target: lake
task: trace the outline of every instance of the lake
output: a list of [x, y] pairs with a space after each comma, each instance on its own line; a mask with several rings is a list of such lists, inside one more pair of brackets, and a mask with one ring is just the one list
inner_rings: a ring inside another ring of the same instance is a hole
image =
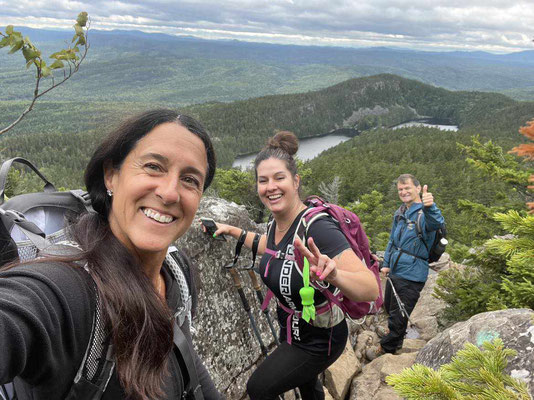
[[[299, 149], [296, 156], [301, 160], [306, 161], [314, 158], [319, 155], [322, 151], [335, 146], [350, 139], [350, 137], [342, 135], [333, 134], [331, 135], [301, 139], [299, 141]], [[233, 163], [232, 167], [244, 169], [253, 168], [253, 163], [257, 153], [237, 157]]]
[[398, 125], [391, 128], [393, 130], [406, 127], [432, 127], [437, 128], [444, 131], [458, 131], [458, 125], [434, 123], [431, 119], [424, 119], [420, 120], [409, 121]]
[[[305, 161], [312, 159], [319, 155], [321, 152], [337, 145], [350, 139], [352, 137], [338, 134], [332, 134], [330, 135], [301, 139], [299, 142], [299, 149], [297, 153], [297, 157], [302, 160]], [[422, 119], [420, 120], [409, 121], [392, 127], [391, 129], [416, 126], [433, 127], [446, 131], [458, 131], [458, 125], [449, 125], [440, 123], [436, 123], [431, 119]], [[253, 163], [257, 153], [242, 156], [238, 156], [231, 167], [245, 169], [253, 167]]]

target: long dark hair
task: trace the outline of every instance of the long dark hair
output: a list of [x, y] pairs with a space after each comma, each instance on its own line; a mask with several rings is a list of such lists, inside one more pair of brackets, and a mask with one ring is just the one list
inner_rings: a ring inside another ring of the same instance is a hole
[[129, 398], [154, 399], [162, 395], [161, 387], [167, 368], [167, 359], [173, 345], [172, 313], [160, 299], [143, 271], [139, 262], [112, 233], [108, 221], [111, 204], [104, 181], [104, 164], [109, 163], [116, 169], [120, 168], [124, 160], [138, 142], [158, 125], [170, 122], [181, 125], [200, 138], [205, 146], [208, 163], [208, 169], [204, 186], [204, 190], [211, 184], [215, 171], [215, 153], [210, 139], [205, 129], [194, 119], [171, 110], [159, 109], [150, 111], [128, 119], [110, 133], [98, 147], [91, 158], [86, 169], [84, 179], [93, 207], [98, 214], [84, 214], [72, 231], [72, 236], [82, 247], [85, 251], [84, 257], [90, 265], [90, 272], [96, 284], [104, 306], [106, 320], [111, 329], [111, 339], [114, 346], [118, 373], [121, 384]]
[[[84, 259], [89, 265], [89, 272], [95, 283], [103, 306], [104, 316], [115, 351], [117, 374], [128, 399], [156, 400], [163, 395], [162, 384], [167, 371], [167, 360], [173, 345], [173, 316], [171, 311], [158, 295], [143, 270], [139, 260], [113, 235], [108, 220], [111, 204], [104, 181], [104, 164], [109, 163], [118, 170], [138, 141], [160, 124], [171, 122], [183, 126], [201, 139], [205, 146], [208, 164], [204, 188], [208, 187], [213, 179], [216, 165], [215, 155], [212, 143], [206, 130], [194, 119], [171, 110], [159, 109], [142, 113], [126, 120], [109, 134], [94, 152], [85, 171], [84, 180], [96, 213], [84, 213], [69, 228], [69, 236], [81, 246], [84, 251], [72, 257], [46, 257], [31, 262], [57, 261], [69, 263]], [[5, 267], [10, 268], [18, 264], [14, 263]]]

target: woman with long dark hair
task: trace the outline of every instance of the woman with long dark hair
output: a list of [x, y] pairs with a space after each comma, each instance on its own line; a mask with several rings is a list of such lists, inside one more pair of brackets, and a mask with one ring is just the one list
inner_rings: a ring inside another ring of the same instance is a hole
[[[256, 157], [255, 170], [258, 195], [263, 203], [271, 212], [273, 219], [267, 235], [261, 235], [258, 252], [263, 255], [260, 264], [260, 275], [266, 285], [276, 297], [278, 302], [277, 313], [280, 326], [280, 346], [273, 351], [253, 373], [247, 384], [247, 391], [252, 400], [276, 399], [282, 393], [298, 387], [304, 400], [324, 399], [324, 393], [318, 375], [336, 360], [342, 353], [348, 337], [348, 331], [342, 310], [334, 305], [330, 309], [307, 322], [302, 315], [304, 298], [300, 294], [304, 284], [304, 272], [299, 269], [294, 258], [275, 257], [265, 252], [268, 248], [277, 254], [292, 255], [297, 248], [310, 262], [309, 279], [328, 286], [328, 290], [334, 291], [339, 290], [347, 297], [355, 301], [375, 301], [379, 293], [376, 279], [354, 252], [337, 224], [330, 218], [320, 218], [308, 227], [306, 244], [296, 235], [307, 207], [299, 197], [300, 179], [294, 157], [298, 149], [298, 141], [294, 133], [283, 131], [276, 134]], [[257, 234], [245, 231], [238, 227], [218, 223], [218, 228], [214, 235], [227, 234], [244, 242], [247, 247], [252, 247]], [[316, 289], [311, 296], [318, 308], [327, 305], [327, 298]]]
[[[113, 350], [116, 368], [101, 399], [175, 399], [184, 396], [185, 370], [173, 350], [173, 313], [182, 305], [167, 257], [168, 247], [186, 232], [193, 220], [204, 190], [211, 184], [215, 171], [215, 154], [210, 138], [202, 126], [193, 119], [170, 110], [161, 109], [147, 112], [131, 118], [110, 133], [94, 152], [86, 169], [84, 179], [95, 213], [84, 213], [70, 229], [70, 240], [79, 250], [66, 256], [48, 256], [20, 264], [9, 265], [0, 272], [0, 384], [15, 379], [18, 399], [64, 399], [69, 392], [91, 336], [96, 297], [101, 302], [102, 314]], [[195, 362], [205, 399], [218, 399], [219, 395], [195, 352]], [[190, 343], [189, 327], [187, 321], [182, 329]]]

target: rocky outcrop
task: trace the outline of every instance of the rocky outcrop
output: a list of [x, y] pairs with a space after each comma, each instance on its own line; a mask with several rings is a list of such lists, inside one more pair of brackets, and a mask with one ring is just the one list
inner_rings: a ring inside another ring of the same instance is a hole
[[[405, 338], [402, 349], [398, 351], [396, 355], [386, 354], [369, 363], [364, 366], [361, 374], [354, 378], [351, 388], [350, 399], [401, 399], [385, 382], [385, 377], [390, 374], [399, 372], [403, 369], [412, 365], [419, 350], [425, 346], [428, 340], [435, 336], [438, 332], [437, 316], [444, 306], [443, 302], [437, 299], [433, 295], [437, 274], [431, 273], [422, 292], [419, 300], [410, 318], [414, 324], [417, 338]], [[367, 363], [365, 356], [365, 350], [370, 347], [378, 345], [380, 339], [377, 333], [383, 331], [387, 332], [387, 314], [381, 313], [376, 316], [368, 317], [365, 322], [359, 325], [349, 322], [350, 329], [356, 339], [355, 348], [355, 356], [363, 363]], [[448, 254], [439, 261], [441, 268], [447, 268], [449, 261]]]
[[[212, 376], [218, 389], [224, 393], [228, 399], [239, 399], [245, 396], [246, 382], [256, 365], [263, 357], [258, 342], [253, 333], [248, 315], [244, 309], [230, 275], [224, 266], [232, 261], [236, 241], [230, 237], [227, 241], [216, 241], [203, 233], [199, 223], [193, 225], [177, 244], [194, 262], [198, 269], [199, 303], [197, 316], [193, 320], [195, 331], [193, 335], [194, 343]], [[200, 205], [197, 217], [211, 217], [217, 221], [238, 226], [250, 231], [262, 231], [249, 218], [245, 208], [221, 199], [205, 197]], [[262, 340], [268, 348], [275, 345], [265, 317], [259, 310], [259, 304], [252, 287], [250, 278], [246, 272], [240, 271], [244, 292], [251, 306], [252, 314], [258, 326]], [[251, 252], [244, 248], [237, 267], [251, 264]], [[272, 305], [270, 314], [276, 326], [274, 309]]]
[[433, 295], [438, 274], [434, 273], [429, 275], [426, 284], [421, 292], [420, 297], [410, 317], [419, 335], [418, 339], [428, 341], [439, 333], [438, 316], [445, 306], [444, 302]]
[[349, 390], [352, 379], [361, 369], [361, 364], [355, 354], [350, 341], [348, 341], [345, 349], [341, 356], [325, 371], [325, 379], [324, 383], [330, 395], [337, 400], [344, 400]]
[[417, 353], [407, 353], [398, 355], [387, 354], [377, 358], [363, 367], [362, 373], [353, 380], [351, 387], [350, 400], [370, 399], [377, 400], [402, 400], [394, 391], [394, 390], [385, 383], [385, 377], [393, 373], [399, 373], [405, 368], [412, 366]]
[[462, 349], [465, 343], [469, 342], [479, 346], [484, 342], [498, 337], [502, 339], [506, 348], [514, 349], [518, 354], [509, 362], [506, 371], [513, 377], [524, 380], [529, 386], [530, 394], [534, 396], [534, 311], [529, 309], [511, 309], [482, 313], [474, 316], [467, 321], [458, 323], [433, 338], [419, 353], [415, 361], [435, 369], [444, 364], [449, 363], [458, 350]]
[[[387, 329], [387, 315], [383, 313], [355, 322], [349, 320], [350, 343], [342, 356], [324, 374], [327, 397], [337, 400], [344, 399], [348, 390], [350, 399], [394, 400], [399, 398], [385, 382], [385, 377], [412, 365], [415, 360], [435, 368], [448, 361], [467, 341], [478, 344], [486, 338], [501, 337], [506, 346], [517, 350], [518, 354], [509, 365], [508, 372], [529, 382], [531, 390], [534, 386], [534, 359], [531, 354], [534, 349], [534, 312], [530, 310], [509, 310], [477, 315], [466, 322], [455, 325], [443, 333], [438, 332], [437, 315], [445, 305], [432, 295], [437, 276], [434, 272], [429, 278], [411, 317], [420, 335], [417, 340], [405, 339], [403, 349], [396, 355], [384, 355], [369, 363], [364, 359], [365, 349], [379, 343], [378, 334]], [[246, 383], [249, 377], [263, 357], [259, 344], [251, 328], [249, 317], [245, 311], [230, 275], [224, 266], [232, 261], [236, 241], [230, 238], [226, 241], [217, 241], [203, 234], [199, 223], [194, 225], [177, 244], [196, 264], [198, 271], [197, 278], [200, 289], [198, 313], [193, 323], [196, 330], [193, 335], [196, 348], [211, 374], [219, 390], [230, 400], [246, 399]], [[202, 201], [197, 216], [213, 218], [217, 221], [238, 226], [250, 231], [263, 232], [265, 227], [254, 224], [249, 218], [245, 208], [218, 198], [205, 197]], [[259, 310], [259, 305], [247, 272], [240, 271], [244, 293], [251, 306], [251, 313], [258, 326], [262, 341], [270, 349], [274, 348], [274, 340], [264, 315]], [[251, 265], [251, 252], [244, 248], [237, 267]], [[430, 267], [437, 270], [448, 267], [450, 260], [446, 256]], [[275, 306], [273, 301], [270, 307], [270, 315], [276, 327]], [[285, 398], [290, 400], [295, 396], [290, 391]]]
[[375, 115], [375, 116], [387, 114], [389, 112], [388, 108], [381, 107], [380, 105], [375, 105], [374, 109], [366, 108], [359, 108], [358, 110], [354, 110], [351, 115], [347, 119], [343, 121], [343, 126], [347, 127], [351, 127], [355, 126], [358, 121], [364, 117], [368, 115]]

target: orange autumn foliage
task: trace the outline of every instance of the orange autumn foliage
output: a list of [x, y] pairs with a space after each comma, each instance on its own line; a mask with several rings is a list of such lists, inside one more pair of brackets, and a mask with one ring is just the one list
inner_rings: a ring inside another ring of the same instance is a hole
[[[530, 160], [534, 160], [534, 143], [528, 143], [526, 144], [522, 144], [518, 146], [513, 148], [511, 152], [515, 153], [520, 156], [530, 159]], [[532, 121], [527, 122], [527, 125], [520, 128], [518, 132], [522, 134], [530, 140], [534, 141], [534, 120], [530, 120]], [[534, 213], [534, 202], [526, 202], [527, 206], [530, 210], [529, 213]], [[529, 182], [534, 182], [534, 175], [530, 175]], [[530, 185], [526, 187], [531, 190], [534, 190], [534, 185]]]

